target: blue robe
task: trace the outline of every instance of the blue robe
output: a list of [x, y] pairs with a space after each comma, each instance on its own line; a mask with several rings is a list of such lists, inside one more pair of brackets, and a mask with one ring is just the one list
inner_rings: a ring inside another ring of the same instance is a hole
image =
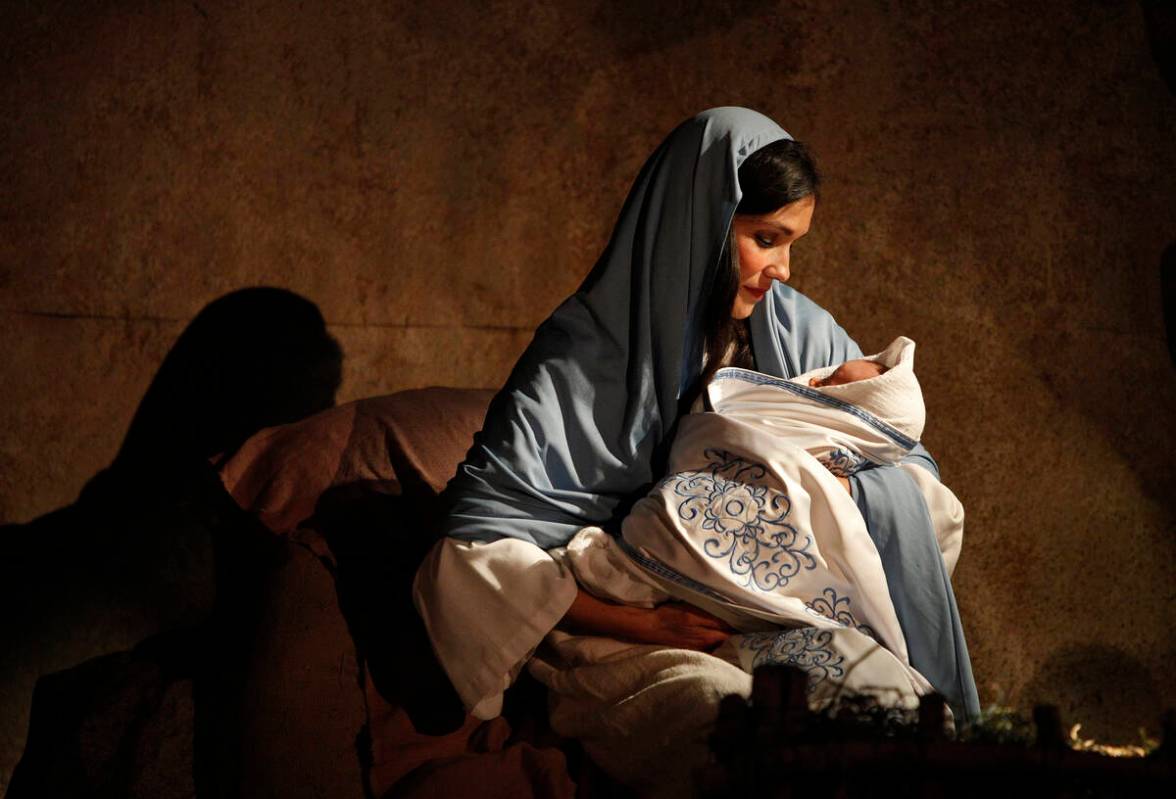
[[[769, 118], [748, 109], [727, 107], [708, 110], [677, 127], [647, 160], [629, 194], [606, 249], [580, 288], [545, 320], [489, 408], [484, 426], [442, 497], [447, 509], [443, 533], [464, 541], [491, 541], [510, 536], [548, 549], [566, 544], [579, 529], [592, 524], [615, 530], [630, 507], [662, 475], [678, 417], [680, 398], [701, 374], [704, 304], [721, 277], [722, 252], [741, 193], [737, 168], [754, 150], [789, 135]], [[954, 601], [927, 510], [911, 478], [895, 467], [880, 467], [854, 481], [855, 497], [879, 548], [914, 665], [966, 717], [979, 710]], [[757, 370], [784, 378], [862, 355], [859, 348], [825, 310], [788, 286], [777, 282], [748, 320]], [[911, 456], [939, 476], [933, 459], [921, 448]]]

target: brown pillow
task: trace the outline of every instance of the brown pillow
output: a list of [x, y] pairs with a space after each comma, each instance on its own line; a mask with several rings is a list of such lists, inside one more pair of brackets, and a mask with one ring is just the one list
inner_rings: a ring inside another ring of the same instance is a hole
[[495, 392], [490, 390], [443, 388], [434, 387], [407, 391], [362, 401], [360, 405], [360, 416], [371, 421], [372, 426], [384, 426], [388, 436], [387, 450], [400, 474], [402, 485], [418, 479], [434, 494], [439, 493], [451, 478], [470, 447], [474, 434], [481, 429], [487, 407]]
[[355, 483], [380, 484], [386, 493], [409, 492], [439, 493], [467, 452], [475, 432], [480, 428], [493, 391], [436, 387], [403, 391], [390, 395], [359, 400], [327, 410], [296, 423], [265, 429], [252, 436], [220, 469], [221, 480], [238, 505], [255, 513], [266, 527], [279, 534], [289, 533], [312, 515], [319, 498], [328, 489]]

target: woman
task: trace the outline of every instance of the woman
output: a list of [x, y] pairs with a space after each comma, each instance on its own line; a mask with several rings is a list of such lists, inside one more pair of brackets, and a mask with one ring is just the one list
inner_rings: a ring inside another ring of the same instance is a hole
[[[655, 150], [636, 180], [604, 253], [580, 289], [545, 320], [488, 411], [485, 425], [444, 495], [449, 511], [443, 538], [417, 573], [416, 600], [438, 656], [468, 710], [485, 719], [500, 712], [503, 691], [545, 636], [556, 627], [630, 641], [704, 651], [720, 644], [731, 631], [703, 612], [671, 603], [651, 609], [612, 606], [580, 591], [558, 558], [549, 554], [590, 524], [614, 530], [629, 508], [661, 475], [679, 415], [721, 363], [734, 363], [784, 378], [861, 356], [860, 349], [824, 310], [788, 286], [791, 246], [808, 231], [816, 201], [817, 176], [804, 149], [770, 119], [745, 108], [716, 108], [684, 122]], [[914, 665], [966, 715], [976, 708], [966, 649], [932, 522], [947, 507], [933, 459], [919, 447], [905, 466], [872, 468], [843, 482], [858, 503], [879, 551]]]

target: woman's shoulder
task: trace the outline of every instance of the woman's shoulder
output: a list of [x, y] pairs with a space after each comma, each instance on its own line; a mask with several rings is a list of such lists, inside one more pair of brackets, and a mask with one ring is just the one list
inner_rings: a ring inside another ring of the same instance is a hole
[[773, 293], [778, 304], [782, 304], [798, 313], [815, 320], [819, 319], [835, 323], [833, 315], [814, 300], [790, 285], [783, 283], [775, 283]]
[[811, 298], [791, 286], [778, 283], [773, 288], [773, 305], [770, 311], [775, 335], [783, 348], [791, 354], [793, 374], [798, 374], [813, 368], [841, 362], [861, 355], [860, 349], [831, 313]]
[[774, 311], [777, 321], [782, 322], [789, 328], [804, 330], [808, 334], [822, 332], [844, 337], [845, 332], [831, 313], [813, 299], [787, 284], [777, 283], [773, 288]]

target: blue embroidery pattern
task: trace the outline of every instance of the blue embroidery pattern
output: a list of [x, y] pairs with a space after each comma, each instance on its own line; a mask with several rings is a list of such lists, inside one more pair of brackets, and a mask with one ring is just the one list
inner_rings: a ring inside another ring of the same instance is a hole
[[846, 627], [853, 628], [876, 640], [877, 636], [874, 630], [867, 625], [860, 624], [853, 615], [849, 608], [850, 600], [848, 596], [838, 596], [834, 588], [830, 587], [823, 590], [821, 597], [817, 597], [805, 604], [806, 610], [832, 620]]
[[765, 665], [778, 664], [795, 666], [805, 671], [809, 675], [807, 693], [812, 693], [819, 684], [831, 678], [838, 678], [844, 675], [843, 663], [845, 659], [831, 649], [830, 645], [833, 635], [832, 631], [807, 627], [781, 632], [766, 632], [745, 634], [738, 646], [753, 653], [752, 669]]
[[853, 452], [838, 448], [818, 458], [818, 461], [834, 475], [840, 477], [846, 477], [855, 473], [867, 461], [864, 457]]
[[699, 525], [702, 530], [715, 532], [703, 542], [703, 552], [718, 560], [727, 559], [733, 574], [746, 578], [742, 585], [768, 592], [783, 587], [802, 569], [814, 569], [817, 563], [808, 550], [812, 543], [811, 535], [802, 536], [795, 527], [785, 521], [791, 510], [791, 502], [786, 493], [756, 483], [768, 473], [762, 464], [745, 460], [725, 450], [707, 449], [703, 455], [709, 462], [705, 471], [690, 471], [671, 475], [662, 482], [661, 487], [671, 487], [675, 494], [685, 498], [678, 504], [677, 511], [681, 520]]

